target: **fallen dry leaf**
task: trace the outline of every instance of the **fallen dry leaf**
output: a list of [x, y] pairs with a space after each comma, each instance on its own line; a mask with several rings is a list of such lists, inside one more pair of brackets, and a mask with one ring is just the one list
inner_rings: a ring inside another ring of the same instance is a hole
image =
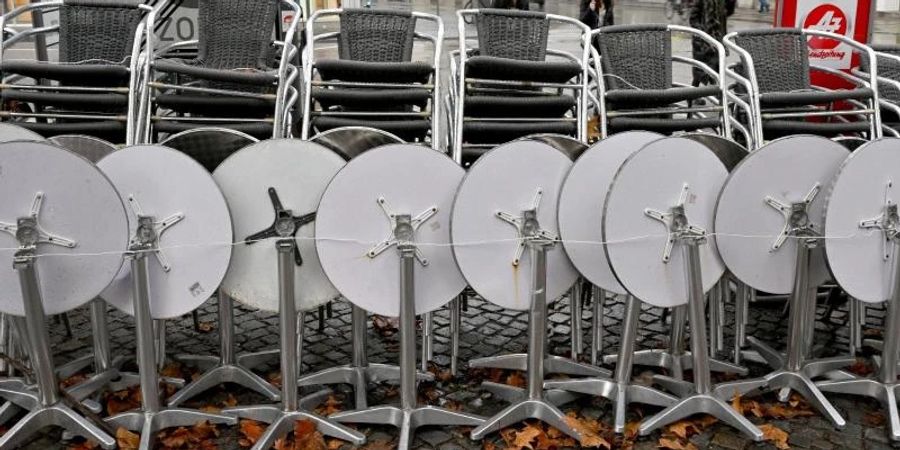
[[591, 419], [579, 418], [570, 412], [565, 418], [566, 423], [582, 436], [580, 443], [582, 447], [591, 448], [603, 448], [610, 449], [612, 444], [600, 435], [602, 424], [598, 421]]
[[89, 378], [88, 374], [80, 373], [71, 376], [59, 382], [60, 389], [66, 389], [81, 383]]
[[526, 385], [526, 379], [524, 375], [521, 371], [513, 371], [505, 378], [505, 384], [517, 387], [524, 388]]
[[791, 448], [788, 442], [789, 436], [787, 432], [771, 424], [763, 424], [758, 426], [763, 433], [763, 439], [771, 443], [779, 449], [784, 450]]
[[497, 450], [496, 445], [489, 441], [484, 441], [483, 443], [482, 450]]
[[237, 399], [234, 397], [232, 393], [228, 393], [226, 399], [221, 403], [226, 407], [235, 407], [238, 403]]
[[342, 411], [342, 402], [338, 399], [333, 395], [329, 395], [325, 402], [324, 402], [314, 409], [318, 415], [326, 417], [338, 412]]
[[856, 362], [847, 368], [848, 371], [862, 377], [868, 376], [874, 372], [876, 369], [865, 360], [861, 358], [857, 358]]
[[66, 450], [91, 450], [99, 448], [99, 443], [89, 440], [87, 440], [82, 442], [75, 444], [70, 445]]
[[884, 414], [880, 411], [874, 411], [864, 414], [863, 421], [867, 426], [875, 428], [884, 426], [886, 422], [886, 418]]
[[341, 448], [344, 444], [344, 442], [340, 440], [332, 438], [330, 438], [326, 440], [326, 446], [328, 450], [337, 450]]
[[533, 449], [532, 442], [536, 439], [538, 435], [542, 434], [543, 432], [538, 426], [527, 424], [525, 428], [517, 433], [513, 442], [513, 445], [516, 450], [526, 448]]
[[442, 368], [433, 362], [428, 362], [428, 371], [434, 375], [435, 381], [441, 382], [445, 383], [451, 381], [453, 377], [449, 369], [445, 368]]
[[240, 420], [239, 427], [239, 431], [242, 437], [238, 440], [241, 447], [250, 447], [254, 445], [264, 432], [266, 428], [262, 422], [248, 419]]
[[126, 389], [106, 394], [106, 412], [108, 416], [112, 416], [124, 412], [139, 408], [141, 407], [142, 403], [140, 386], [134, 386]]
[[376, 440], [359, 449], [362, 450], [394, 450], [398, 447], [396, 445], [389, 441], [380, 440]]
[[212, 322], [200, 322], [198, 325], [198, 331], [202, 333], [207, 333], [211, 332], [214, 328], [214, 326]]
[[373, 315], [372, 318], [373, 328], [383, 337], [389, 337], [395, 334], [399, 331], [399, 318], [389, 317], [378, 315]]
[[140, 435], [132, 432], [124, 428], [120, 427], [116, 430], [116, 440], [119, 450], [137, 450], [140, 443]]
[[661, 437], [657, 443], [657, 447], [661, 449], [678, 450], [698, 450], [698, 448], [693, 444], [689, 442], [685, 443], [679, 440], [665, 437]]

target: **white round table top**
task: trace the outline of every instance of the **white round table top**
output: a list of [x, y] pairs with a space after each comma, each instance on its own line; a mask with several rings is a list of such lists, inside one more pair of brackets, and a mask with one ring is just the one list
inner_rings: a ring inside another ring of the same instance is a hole
[[867, 228], [861, 228], [861, 222], [881, 218], [889, 201], [893, 205], [900, 203], [900, 138], [883, 138], [860, 146], [853, 154], [846, 159], [832, 185], [826, 203], [825, 233], [830, 239], [825, 239], [827, 261], [836, 280], [849, 295], [862, 301], [874, 303], [890, 300], [893, 264], [900, 255], [894, 253], [891, 242], [887, 241], [881, 229], [866, 224]]
[[613, 135], [596, 143], [579, 157], [567, 176], [560, 193], [558, 212], [559, 229], [565, 251], [578, 271], [589, 281], [598, 287], [617, 294], [628, 293], [616, 278], [609, 264], [602, 243], [602, 221], [605, 202], [609, 187], [618, 169], [626, 159], [650, 142], [663, 138], [663, 135], [651, 132], [633, 131]]
[[[316, 213], [321, 196], [332, 177], [346, 164], [338, 154], [317, 144], [293, 139], [277, 139], [263, 141], [246, 147], [227, 158], [212, 175], [222, 190], [231, 211], [235, 240], [240, 242], [272, 226], [277, 216], [268, 189], [274, 189], [283, 207], [295, 217]], [[239, 244], [234, 247], [231, 265], [221, 288], [225, 293], [243, 304], [266, 311], [277, 312], [279, 308], [276, 237], [249, 244]], [[295, 302], [299, 310], [312, 309], [340, 296], [323, 272], [313, 241], [316, 217], [313, 221], [299, 225], [295, 234], [301, 264], [295, 269]]]
[[[514, 262], [521, 242], [517, 228], [497, 217], [500, 212], [520, 218], [524, 211], [534, 208], [536, 197], [540, 194], [537, 216], [541, 229], [558, 236], [557, 205], [562, 184], [574, 162], [561, 151], [544, 143], [531, 140], [519, 140], [499, 146], [481, 156], [468, 171], [459, 188], [454, 203], [451, 222], [451, 231], [455, 258], [468, 284], [486, 300], [507, 309], [524, 310], [530, 306], [531, 272], [531, 258], [527, 249], [523, 251], [517, 266]], [[555, 245], [547, 251], [547, 300], [551, 301], [561, 297], [574, 283], [578, 276], [561, 245]]]
[[86, 158], [90, 161], [95, 163], [116, 150], [116, 146], [109, 142], [92, 136], [82, 135], [60, 135], [49, 138], [48, 141], [67, 149]]
[[[803, 200], [817, 184], [821, 189], [812, 202], [808, 210], [810, 220], [817, 228], [819, 236], [824, 233], [824, 207], [827, 188], [848, 152], [841, 144], [822, 137], [800, 135], [775, 140], [748, 155], [732, 172], [721, 193], [717, 206], [715, 228], [720, 253], [727, 267], [739, 279], [755, 289], [774, 294], [786, 294], [792, 292], [795, 269], [797, 240], [789, 238], [775, 251], [776, 240], [786, 227], [786, 216], [765, 202], [770, 197], [786, 205]], [[814, 286], [826, 281], [829, 276], [821, 246], [811, 254], [809, 277], [810, 284]]]
[[[22, 142], [0, 143], [0, 223], [16, 226], [18, 219], [30, 216], [38, 193], [42, 194], [38, 212], [38, 226], [48, 234], [75, 241], [73, 248], [47, 243], [38, 243], [36, 252], [39, 257], [36, 262], [46, 315], [60, 314], [80, 306], [98, 296], [119, 272], [128, 243], [128, 219], [120, 197], [110, 180], [90, 162], [82, 157], [48, 142]], [[0, 312], [22, 316], [24, 309], [18, 278], [12, 264], [15, 251], [19, 245], [13, 234], [0, 230], [0, 308]]]
[[[684, 197], [684, 210], [689, 224], [701, 228], [709, 233], [712, 229], [715, 205], [719, 190], [729, 174], [718, 156], [701, 143], [685, 138], [665, 138], [651, 142], [635, 153], [622, 164], [611, 185], [605, 207], [603, 225], [605, 247], [610, 264], [618, 280], [630, 293], [640, 300], [658, 307], [673, 307], [688, 303], [686, 280], [687, 267], [684, 262], [684, 244], [675, 243], [671, 249], [669, 262], [664, 262], [664, 255], [668, 239], [667, 227], [662, 222], [647, 216], [644, 212], [649, 209], [666, 214]], [[706, 243], [700, 245], [700, 261], [704, 293], [719, 280], [725, 269], [718, 255], [714, 236], [708, 235]]]
[[45, 141], [46, 139], [39, 134], [26, 128], [9, 123], [0, 123], [0, 142], [23, 141]]
[[456, 265], [450, 245], [450, 216], [455, 192], [464, 174], [464, 170], [445, 155], [423, 146], [412, 144], [394, 144], [375, 148], [355, 157], [335, 176], [322, 197], [315, 226], [318, 254], [325, 272], [344, 297], [361, 308], [377, 314], [398, 316], [400, 306], [400, 255], [396, 245], [385, 244], [373, 257], [370, 252], [377, 246], [393, 238], [393, 225], [387, 214], [410, 215], [413, 220], [425, 218], [417, 227], [415, 235], [419, 257], [415, 263], [415, 301], [417, 314], [427, 313], [443, 306], [465, 288], [465, 282]]
[[[231, 254], [232, 231], [229, 211], [224, 198], [211, 176], [203, 167], [185, 154], [170, 148], [156, 145], [137, 145], [113, 152], [98, 163], [98, 167], [110, 178], [120, 193], [128, 211], [131, 237], [136, 232], [139, 214], [151, 216], [158, 225], [167, 222], [172, 225], [159, 232], [158, 243], [159, 252], [148, 254], [151, 316], [156, 319], [175, 318], [193, 311], [205, 302], [217, 289], [227, 270]], [[104, 300], [127, 314], [133, 315], [133, 283], [130, 264], [126, 263], [114, 281], [101, 295]]]

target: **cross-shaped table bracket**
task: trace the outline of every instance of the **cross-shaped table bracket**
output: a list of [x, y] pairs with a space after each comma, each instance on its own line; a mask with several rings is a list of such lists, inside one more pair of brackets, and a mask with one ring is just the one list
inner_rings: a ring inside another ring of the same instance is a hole
[[[285, 209], [281, 202], [275, 187], [269, 187], [267, 191], [275, 213], [275, 218], [272, 225], [261, 231], [246, 237], [245, 241], [248, 246], [259, 241], [274, 238], [294, 237], [300, 228], [304, 225], [313, 222], [316, 216], [315, 212], [310, 213], [298, 216], [294, 216], [292, 210]], [[294, 258], [296, 266], [302, 266], [302, 261], [301, 254], [295, 240], [294, 241]]]
[[[378, 197], [377, 202], [390, 222], [391, 236], [376, 245], [367, 251], [366, 255], [370, 258], [374, 258], [381, 254], [391, 247], [408, 243], [422, 224], [434, 216], [438, 211], [437, 207], [433, 206], [411, 218], [407, 227], [405, 226], [399, 228], [406, 231], [411, 226], [411, 231], [408, 236], [398, 236], [398, 219], [400, 215], [393, 213], [386, 201], [384, 197]], [[415, 249], [415, 259], [423, 266], [428, 266], [428, 261], [417, 247]]]
[[19, 218], [15, 224], [0, 222], [0, 231], [5, 232], [16, 238], [22, 248], [33, 248], [39, 244], [49, 244], [69, 248], [75, 248], [77, 244], [74, 240], [57, 235], [49, 233], [43, 229], [40, 225], [39, 217], [44, 196], [43, 192], [36, 192], [29, 215], [26, 217]]
[[685, 183], [682, 188], [679, 198], [675, 206], [671, 207], [668, 212], [663, 212], [648, 208], [644, 210], [645, 216], [661, 222], [666, 229], [667, 235], [667, 240], [662, 255], [662, 259], [663, 263], [667, 263], [671, 260], [671, 255], [675, 242], [679, 240], [693, 239], [703, 241], [706, 237], [706, 230], [700, 227], [688, 223], [687, 217], [685, 211], [684, 206], [690, 192], [689, 185]]
[[892, 181], [888, 181], [885, 191], [885, 204], [883, 212], [878, 216], [873, 218], [860, 221], [859, 228], [864, 229], [873, 229], [881, 231], [883, 235], [883, 257], [885, 261], [890, 260], [893, 252], [893, 241], [900, 239], [900, 214], [898, 214], [898, 205], [888, 196], [892, 187]]
[[780, 249], [789, 237], [793, 236], [798, 237], [810, 237], [815, 236], [817, 225], [811, 221], [808, 214], [810, 205], [821, 190], [821, 185], [817, 182], [806, 195], [802, 201], [794, 203], [787, 203], [770, 196], [764, 198], [765, 203], [783, 215], [785, 224], [772, 246], [769, 252], [774, 252]]
[[501, 211], [496, 212], [496, 217], [516, 228], [519, 242], [511, 265], [518, 266], [529, 242], [542, 243], [546, 245], [552, 245], [559, 240], [559, 236], [551, 231], [541, 229], [537, 217], [537, 212], [541, 202], [543, 193], [542, 188], [538, 188], [530, 208], [522, 212], [521, 216], [517, 216]]
[[171, 271], [171, 265], [163, 252], [159, 247], [159, 242], [164, 232], [185, 218], [184, 213], [176, 213], [158, 222], [151, 216], [146, 215], [134, 195], [128, 195], [128, 203], [137, 220], [138, 226], [135, 235], [130, 239], [129, 248], [140, 248], [147, 249], [139, 251], [152, 251], [165, 273]]

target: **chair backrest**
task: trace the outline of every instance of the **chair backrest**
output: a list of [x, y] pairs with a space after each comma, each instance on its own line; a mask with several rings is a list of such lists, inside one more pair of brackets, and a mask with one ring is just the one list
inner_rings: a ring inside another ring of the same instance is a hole
[[484, 9], [479, 11], [475, 18], [478, 37], [480, 55], [520, 60], [543, 61], [546, 57], [549, 29], [549, 20], [544, 13], [517, 10], [497, 9]]
[[607, 90], [626, 89], [667, 89], [673, 86], [672, 66], [671, 33], [665, 25], [621, 25], [600, 28], [597, 41], [601, 57], [601, 65]]
[[144, 11], [137, 7], [143, 3], [141, 0], [66, 0], [59, 10], [59, 42], [60, 62], [71, 63], [90, 61], [120, 63], [126, 60], [131, 54], [136, 30], [144, 15]]
[[777, 92], [786, 92], [810, 89], [810, 71], [807, 39], [799, 29], [782, 28], [738, 32], [734, 40], [735, 44], [748, 52], [752, 58], [760, 93]]
[[[878, 76], [900, 82], [900, 63], [895, 59], [884, 57], [879, 57], [877, 66]], [[900, 105], [900, 90], [886, 83], [879, 83], [879, 93], [882, 99], [888, 100], [899, 105]], [[872, 48], [880, 54], [885, 54], [900, 57], [900, 46], [896, 45], [873, 45]]]
[[242, 68], [267, 69], [271, 65], [274, 54], [271, 50], [273, 32], [277, 18], [279, 0], [199, 0], [199, 60], [204, 67], [219, 69], [237, 69]]
[[392, 10], [345, 8], [340, 14], [339, 54], [341, 59], [372, 62], [406, 62], [411, 60], [414, 42], [416, 23], [416, 17], [409, 12]]

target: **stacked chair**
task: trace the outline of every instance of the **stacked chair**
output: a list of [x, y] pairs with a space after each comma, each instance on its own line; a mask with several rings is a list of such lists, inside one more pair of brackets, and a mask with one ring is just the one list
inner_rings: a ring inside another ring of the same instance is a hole
[[[653, 131], [665, 134], [695, 130], [718, 131], [729, 137], [728, 117], [723, 112], [727, 104], [722, 88], [724, 76], [724, 51], [721, 44], [707, 34], [697, 29], [673, 25], [649, 25], [604, 26], [594, 32], [597, 49], [593, 57], [595, 71], [599, 74], [596, 79], [597, 99], [599, 104], [600, 132], [602, 137], [621, 131], [638, 130]], [[719, 56], [719, 66], [711, 67], [703, 62], [686, 56], [672, 54], [672, 34], [687, 35], [711, 47]], [[679, 64], [701, 70], [715, 83], [704, 86], [686, 86], [673, 83], [673, 66]]]
[[[300, 133], [304, 140], [315, 134], [338, 128], [363, 126], [389, 132], [406, 141], [428, 143], [437, 150], [442, 145], [440, 123], [436, 116], [440, 78], [439, 68], [443, 36], [443, 24], [437, 16], [422, 13], [385, 10], [347, 8], [342, 10], [321, 10], [312, 15], [306, 30], [309, 45], [304, 66], [304, 106], [307, 112], [304, 116]], [[316, 24], [330, 17], [339, 17], [339, 31], [315, 35]], [[319, 58], [316, 53], [317, 46], [335, 40], [338, 44], [338, 58]], [[423, 60], [413, 59], [416, 42], [430, 43], [431, 54]], [[434, 32], [418, 31], [421, 21], [434, 24]]]
[[[875, 52], [867, 46], [841, 35], [809, 29], [777, 28], [734, 32], [727, 35], [722, 39], [727, 49], [737, 55], [740, 60], [727, 68], [728, 74], [735, 82], [729, 88], [729, 98], [736, 106], [731, 112], [739, 129], [753, 131], [751, 148], [759, 147], [764, 141], [795, 134], [813, 134], [827, 137], [846, 136], [862, 136], [870, 140], [881, 136], [881, 121], [874, 72], [861, 77], [834, 69], [811, 64], [808, 55], [808, 39], [833, 39], [847, 45], [860, 54], [865, 64], [875, 59]], [[829, 74], [847, 81], [851, 88], [831, 90], [811, 84], [811, 72]]]
[[900, 45], [873, 45], [872, 49], [876, 52], [877, 58], [878, 82], [878, 92], [881, 111], [882, 128], [885, 133], [895, 136], [900, 136]]
[[[195, 42], [182, 42], [147, 53], [146, 80], [138, 121], [142, 124], [141, 135], [143, 141], [158, 141], [159, 135], [169, 135], [204, 126], [216, 125], [245, 133], [256, 138], [267, 138], [287, 135], [293, 119], [292, 109], [300, 96], [294, 84], [301, 74], [295, 63], [299, 57], [293, 26], [283, 40], [273, 40], [276, 20], [280, 13], [281, 2], [273, 0], [200, 0], [199, 5], [199, 39]], [[198, 51], [195, 59], [179, 59], [171, 56], [173, 51], [196, 45]], [[300, 17], [299, 10], [294, 6], [296, 17]]]
[[[458, 11], [460, 51], [451, 52], [451, 83], [446, 105], [450, 124], [450, 145], [454, 159], [465, 164], [470, 164], [488, 149], [505, 142], [530, 135], [549, 133], [571, 136], [581, 140], [586, 139], [588, 62], [590, 33], [588, 28], [576, 20], [551, 14], [512, 10], [483, 9]], [[549, 48], [550, 27], [554, 23], [562, 23], [559, 33], [573, 32], [580, 37], [580, 48], [573, 52]], [[466, 37], [466, 22], [474, 22], [477, 33], [477, 47], [469, 47]]]
[[[4, 38], [0, 54], [3, 89], [0, 119], [11, 121], [46, 137], [68, 134], [84, 134], [103, 138], [115, 142], [124, 142], [127, 134], [133, 131], [132, 105], [137, 101], [140, 41], [134, 39], [146, 25], [141, 22], [145, 16], [153, 16], [151, 8], [139, 0], [65, 0], [30, 4], [16, 9], [3, 17], [2, 25], [23, 14], [54, 9], [59, 11], [59, 25], [35, 28]], [[58, 34], [59, 61], [8, 60], [2, 56], [15, 44], [27, 38], [45, 38]], [[152, 22], [145, 27], [152, 28]]]

